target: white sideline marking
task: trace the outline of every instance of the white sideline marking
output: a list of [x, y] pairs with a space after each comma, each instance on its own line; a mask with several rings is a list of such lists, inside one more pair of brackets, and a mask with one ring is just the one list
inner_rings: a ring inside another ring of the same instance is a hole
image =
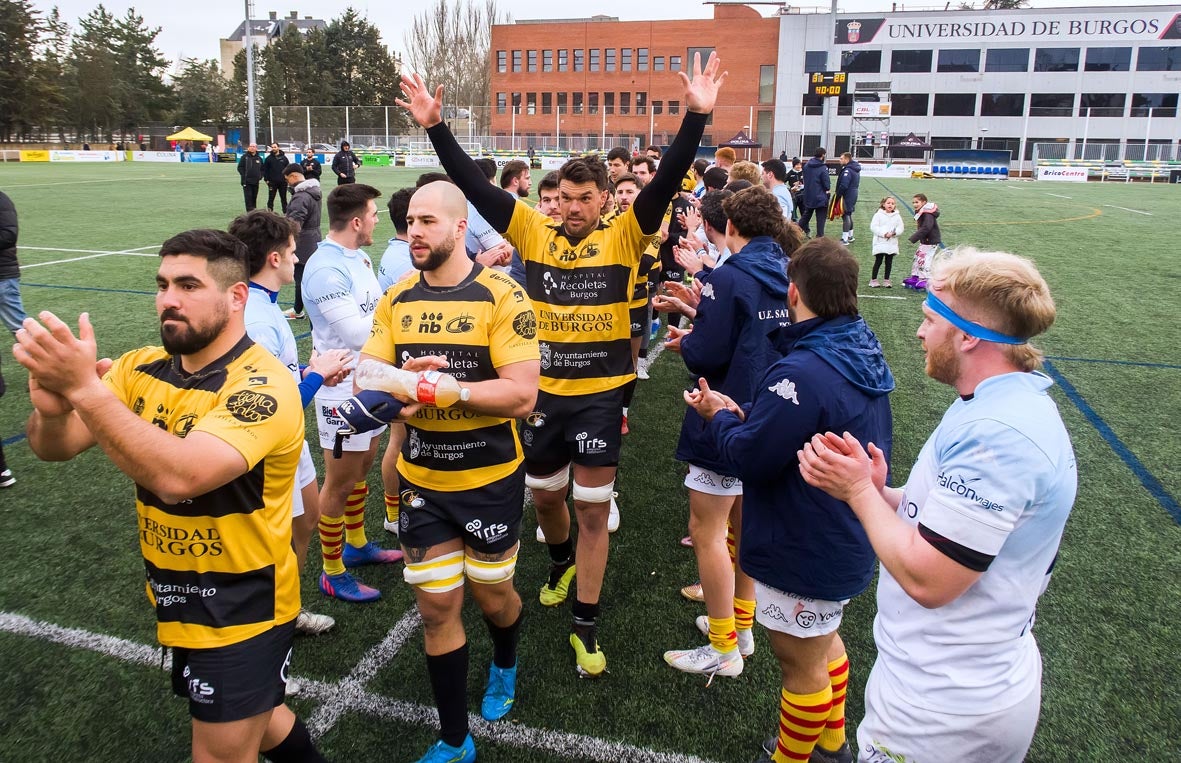
[[1122, 210], [1148, 216], [1153, 216], [1153, 213], [1148, 212], [1140, 210], [1132, 209], [1120, 206], [1115, 205], [1105, 204], [1103, 206]]
[[[355, 711], [394, 721], [439, 728], [436, 708], [382, 696], [366, 691], [362, 685], [391, 660], [422, 623], [416, 608], [406, 613], [379, 644], [372, 648], [344, 680], [334, 683], [299, 677], [302, 688], [299, 696], [322, 701], [321, 708], [332, 706], [336, 721], [344, 712]], [[662, 752], [589, 736], [536, 728], [509, 722], [490, 723], [477, 715], [468, 715], [472, 736], [520, 748], [545, 750], [575, 759], [611, 763], [622, 760], [637, 763], [715, 763], [710, 760], [680, 753]], [[111, 656], [123, 661], [157, 668], [161, 666], [160, 649], [116, 637], [39, 621], [12, 612], [0, 612], [0, 632], [6, 632]], [[163, 668], [170, 670], [170, 659]], [[313, 718], [322, 714], [319, 708]]]
[[647, 357], [639, 359], [637, 366], [637, 371], [641, 369], [647, 371], [664, 350], [664, 342], [660, 336], [658, 336], [656, 345], [653, 349], [650, 342], [649, 351]]
[[1060, 198], [1069, 199], [1073, 199], [1071, 198], [1073, 197], [1064, 195], [1047, 192], [1046, 191], [1046, 195], [1048, 195]]
[[83, 253], [90, 252], [85, 256], [30, 264], [21, 266], [22, 270], [35, 267], [81, 261], [115, 255], [146, 256], [157, 256], [150, 253], [144, 253], [139, 250], [157, 248], [161, 245], [151, 245], [118, 251], [98, 250], [66, 249], [40, 247], [28, 247], [22, 246], [18, 249], [27, 249], [41, 251]]
[[897, 300], [906, 300], [906, 297], [902, 296], [895, 296], [871, 294], [859, 294], [856, 296], [860, 299], [874, 299]]
[[115, 182], [122, 182], [127, 179], [120, 178], [118, 179], [108, 179], [84, 181], [69, 181], [50, 183], [20, 184], [18, 185], [6, 185], [6, 188], [44, 187], [67, 185], [80, 184], [106, 183]]

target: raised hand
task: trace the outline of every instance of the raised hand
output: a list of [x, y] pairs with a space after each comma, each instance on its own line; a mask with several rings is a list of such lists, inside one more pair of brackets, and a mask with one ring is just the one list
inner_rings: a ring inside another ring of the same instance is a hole
[[422, 128], [429, 128], [442, 122], [442, 105], [443, 85], [438, 85], [432, 95], [422, 77], [418, 74], [402, 74], [400, 87], [407, 100], [395, 99], [395, 104], [407, 109]]
[[700, 55], [695, 53], [691, 63], [693, 74], [692, 80], [684, 71], [678, 72], [684, 91], [684, 100], [689, 111], [707, 114], [713, 111], [718, 92], [728, 73], [723, 71], [719, 76], [720, 60], [715, 52], [711, 52], [703, 70], [700, 61]]

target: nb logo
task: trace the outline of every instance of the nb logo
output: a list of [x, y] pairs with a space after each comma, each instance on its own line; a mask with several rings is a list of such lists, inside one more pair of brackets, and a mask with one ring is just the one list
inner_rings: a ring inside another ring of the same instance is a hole
[[423, 312], [420, 317], [420, 322], [418, 329], [418, 333], [431, 333], [429, 334], [439, 333], [443, 328], [441, 322], [444, 316], [441, 312]]

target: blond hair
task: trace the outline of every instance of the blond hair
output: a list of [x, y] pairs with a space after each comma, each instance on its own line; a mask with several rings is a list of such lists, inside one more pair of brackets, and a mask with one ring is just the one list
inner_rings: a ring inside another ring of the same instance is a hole
[[[1047, 283], [1029, 259], [1003, 252], [984, 252], [968, 246], [940, 254], [932, 269], [932, 285], [955, 298], [955, 309], [963, 317], [1007, 335], [1028, 339], [1043, 333], [1054, 323], [1056, 308]], [[1031, 371], [1041, 367], [1043, 352], [1028, 342], [1022, 345], [1001, 345], [1009, 361], [1024, 371]]]
[[747, 180], [753, 185], [762, 185], [762, 171], [760, 166], [750, 161], [743, 160], [737, 162], [731, 167], [729, 175], [729, 181], [732, 182], [736, 180]]

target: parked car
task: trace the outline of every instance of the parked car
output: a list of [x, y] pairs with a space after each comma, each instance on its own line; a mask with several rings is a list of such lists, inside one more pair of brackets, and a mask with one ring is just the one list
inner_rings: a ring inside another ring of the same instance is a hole
[[381, 145], [375, 145], [368, 147], [367, 151], [371, 153], [391, 153], [395, 150], [389, 146]]
[[330, 144], [322, 143], [315, 143], [311, 145], [311, 152], [316, 153], [335, 153], [338, 151], [338, 147]]
[[281, 150], [286, 153], [297, 153], [303, 150], [301, 144], [291, 143], [285, 143], [281, 142], [277, 144]]

